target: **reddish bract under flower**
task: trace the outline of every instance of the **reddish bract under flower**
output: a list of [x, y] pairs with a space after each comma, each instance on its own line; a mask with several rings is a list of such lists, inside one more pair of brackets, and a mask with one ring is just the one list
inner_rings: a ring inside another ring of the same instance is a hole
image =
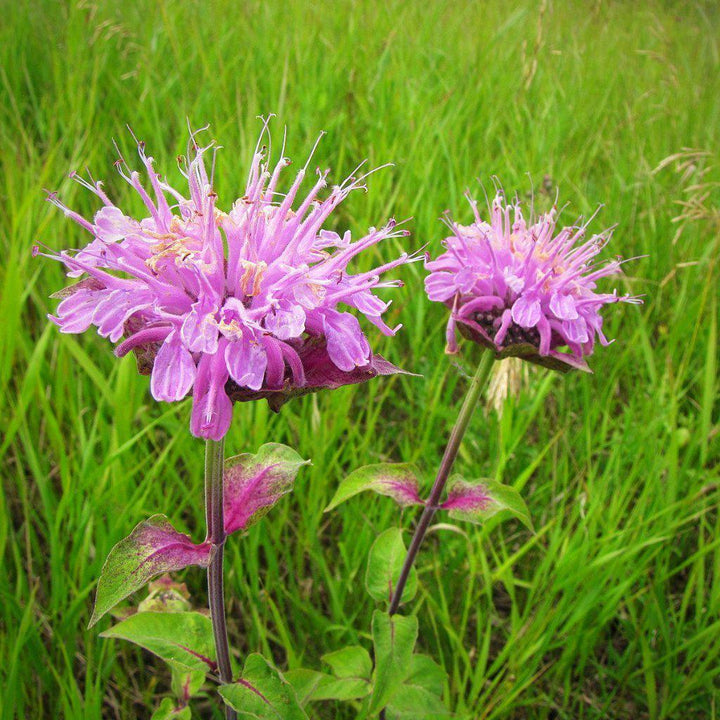
[[185, 174], [189, 187], [189, 199], [166, 183], [156, 171], [141, 142], [137, 147], [154, 193], [152, 199], [142, 184], [139, 172], [130, 172], [122, 159], [117, 163], [119, 172], [141, 197], [149, 215], [138, 220], [126, 215], [110, 201], [99, 182], [74, 177], [105, 204], [90, 222], [69, 209], [52, 193], [48, 199], [94, 236], [82, 250], [50, 255], [64, 263], [70, 276], [90, 276], [59, 294], [64, 297], [52, 319], [64, 333], [81, 333], [93, 325], [114, 343], [125, 337], [115, 350], [119, 356], [135, 350], [141, 368], [151, 373], [151, 392], [157, 401], [178, 401], [193, 391], [192, 433], [198, 436], [218, 440], [226, 434], [232, 415], [232, 401], [268, 397], [275, 408], [295, 394], [364, 381], [376, 375], [401, 372], [372, 351], [356, 317], [339, 309], [343, 305], [357, 310], [387, 335], [396, 333], [381, 318], [389, 305], [374, 294], [377, 288], [402, 286], [400, 281], [380, 281], [382, 273], [412, 260], [406, 255], [367, 272], [351, 275], [346, 270], [352, 258], [384, 239], [408, 235], [393, 220], [353, 242], [349, 231], [342, 236], [322, 228], [332, 211], [355, 189], [363, 188], [364, 177], [350, 177], [321, 201], [317, 196], [326, 185], [327, 171], [320, 173], [312, 190], [301, 200], [295, 202], [310, 160], [297, 174], [287, 194], [277, 193], [279, 177], [291, 161], [283, 156], [271, 170], [264, 148], [256, 148], [244, 196], [227, 212], [220, 211], [204, 159], [213, 146], [199, 147], [193, 134]]
[[425, 280], [426, 292], [431, 300], [442, 302], [451, 309], [447, 330], [448, 353], [457, 352], [456, 331], [493, 350], [498, 357], [517, 356], [563, 372], [573, 368], [588, 370], [585, 360], [593, 351], [596, 338], [604, 345], [610, 344], [602, 332], [601, 307], [616, 302], [641, 302], [636, 297], [595, 292], [597, 279], [620, 272], [620, 261], [612, 261], [600, 267], [592, 262], [609, 240], [610, 232], [596, 234], [584, 242], [586, 225], [562, 228], [556, 235], [556, 208], [528, 224], [524, 219], [519, 202], [508, 204], [501, 193], [493, 200], [491, 224], [481, 219], [476, 202], [469, 200], [475, 216], [474, 224], [463, 226], [447, 221], [455, 234], [443, 241], [447, 251], [425, 265], [430, 272]]

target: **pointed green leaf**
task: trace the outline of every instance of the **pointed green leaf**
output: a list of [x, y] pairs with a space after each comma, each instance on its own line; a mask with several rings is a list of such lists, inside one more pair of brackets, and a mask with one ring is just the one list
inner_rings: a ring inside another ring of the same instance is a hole
[[243, 454], [226, 459], [224, 467], [224, 507], [225, 529], [228, 534], [238, 530], [244, 530], [264, 516], [283, 496], [291, 491], [299, 469], [310, 462], [303, 459], [290, 447], [276, 443], [269, 443], [260, 447], [256, 454]]
[[338, 678], [359, 678], [370, 680], [373, 668], [373, 664], [370, 656], [366, 649], [361, 646], [356, 645], [354, 646], [349, 646], [322, 656], [322, 661], [329, 665], [334, 675]]
[[161, 612], [144, 612], [135, 614], [102, 633], [101, 637], [126, 639], [145, 648], [168, 662], [173, 663], [187, 670], [201, 671], [205, 672], [215, 668], [215, 654], [211, 618], [196, 612], [165, 613]]
[[171, 688], [176, 698], [180, 701], [185, 704], [194, 696], [198, 693], [205, 681], [205, 671], [189, 671], [180, 666], [173, 664], [171, 667]]
[[342, 481], [329, 505], [324, 510], [328, 512], [355, 495], [367, 490], [371, 490], [375, 492], [392, 498], [403, 507], [424, 504], [419, 495], [419, 472], [415, 464], [405, 463], [382, 463], [362, 467], [352, 472]]
[[376, 609], [372, 619], [372, 630], [375, 660], [375, 674], [373, 691], [369, 709], [369, 713], [377, 712], [388, 704], [400, 688], [410, 671], [413, 652], [418, 632], [417, 618], [413, 616], [406, 617], [397, 614], [390, 616]]
[[165, 698], [160, 705], [155, 711], [151, 717], [151, 720], [191, 720], [191, 711], [188, 706], [178, 707], [171, 698]]
[[[365, 581], [367, 591], [375, 600], [389, 602], [396, 587], [407, 552], [400, 529], [395, 527], [387, 530], [377, 537], [370, 550]], [[403, 592], [403, 602], [411, 601], [417, 590], [417, 573], [414, 566], [411, 570]]]
[[494, 480], [486, 479], [471, 481], [466, 481], [461, 475], [453, 475], [450, 479], [448, 485], [448, 497], [441, 507], [448, 510], [451, 517], [481, 525], [491, 517], [500, 513], [515, 517], [529, 529], [533, 530], [531, 518], [527, 507], [519, 492], [510, 486], [504, 485]]
[[362, 699], [371, 693], [371, 685], [369, 680], [355, 677], [339, 678], [325, 673], [304, 669], [298, 669], [286, 672], [285, 677], [295, 690], [301, 705], [304, 706], [311, 701], [335, 700], [344, 701]]
[[307, 670], [298, 670], [286, 672], [286, 679], [292, 684], [303, 704], [309, 701], [332, 700], [346, 701], [366, 697], [371, 691], [370, 682], [373, 666], [369, 653], [362, 646], [350, 646], [322, 656], [322, 660], [332, 669], [333, 675]]
[[259, 654], [250, 654], [246, 660], [241, 680], [237, 683], [220, 686], [219, 692], [229, 705], [237, 711], [240, 718], [254, 718], [258, 720], [309, 720], [304, 711], [292, 686], [275, 667]]
[[108, 556], [102, 570], [97, 590], [94, 608], [89, 627], [94, 625], [119, 602], [140, 588], [153, 578], [161, 573], [177, 571], [191, 565], [207, 567], [210, 546], [206, 543], [197, 545], [186, 535], [175, 530], [165, 515], [156, 515], [137, 525], [131, 534], [115, 545]]
[[453, 714], [446, 708], [442, 700], [442, 694], [447, 675], [445, 671], [429, 657], [424, 655], [414, 655], [411, 662], [410, 673], [389, 703], [386, 709], [386, 720], [413, 720], [417, 718], [426, 718], [430, 720], [437, 718], [449, 717]]

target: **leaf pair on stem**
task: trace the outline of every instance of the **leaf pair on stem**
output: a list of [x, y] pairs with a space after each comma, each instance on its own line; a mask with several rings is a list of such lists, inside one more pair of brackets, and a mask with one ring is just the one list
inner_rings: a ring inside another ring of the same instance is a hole
[[[121, 601], [160, 574], [177, 571], [189, 566], [208, 567], [211, 545], [208, 539], [196, 545], [189, 536], [176, 530], [165, 515], [155, 515], [136, 526], [129, 536], [120, 541], [111, 551], [104, 565], [98, 585], [94, 610], [90, 623], [91, 627]], [[310, 461], [303, 460], [292, 448], [279, 444], [272, 443], [261, 446], [257, 454], [244, 454], [226, 459], [224, 470], [224, 522], [226, 534], [245, 530], [258, 520], [286, 494], [291, 491], [299, 469]]]

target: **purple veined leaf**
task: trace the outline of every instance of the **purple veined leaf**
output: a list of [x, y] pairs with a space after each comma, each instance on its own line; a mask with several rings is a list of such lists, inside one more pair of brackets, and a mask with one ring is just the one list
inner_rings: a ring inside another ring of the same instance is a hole
[[191, 720], [191, 710], [189, 706], [185, 706], [177, 705], [173, 699], [169, 698], [164, 698], [159, 706], [152, 715], [151, 720]]
[[123, 639], [134, 643], [146, 649], [169, 663], [171, 667], [187, 672], [215, 672], [217, 668], [215, 657], [215, 649], [211, 619], [207, 615], [197, 612], [139, 612], [101, 633], [101, 637]]
[[325, 509], [326, 513], [355, 495], [367, 490], [371, 490], [379, 494], [391, 497], [402, 507], [425, 504], [419, 497], [419, 470], [413, 463], [381, 463], [362, 467], [352, 472], [342, 481], [329, 505]]
[[468, 481], [461, 476], [456, 474], [451, 477], [448, 483], [447, 499], [442, 503], [441, 508], [449, 511], [450, 517], [478, 524], [483, 523], [496, 514], [503, 512], [515, 517], [532, 531], [533, 527], [528, 509], [519, 492], [510, 486], [504, 485], [494, 480], [487, 479]]
[[270, 443], [262, 446], [256, 454], [242, 454], [225, 460], [224, 479], [224, 506], [225, 530], [229, 534], [238, 530], [244, 530], [259, 519], [286, 494], [291, 491], [299, 469], [310, 462], [301, 458], [294, 450], [282, 444]]
[[235, 683], [222, 685], [219, 690], [226, 703], [237, 711], [239, 718], [252, 718], [256, 720], [308, 720], [308, 716], [303, 709], [293, 687], [275, 667], [261, 655], [254, 653], [246, 657], [241, 679]]
[[93, 626], [114, 606], [158, 575], [179, 570], [192, 565], [207, 567], [210, 548], [209, 543], [194, 544], [190, 538], [174, 529], [166, 516], [158, 514], [137, 525], [131, 534], [115, 545], [106, 559], [98, 584], [94, 608], [89, 627]]

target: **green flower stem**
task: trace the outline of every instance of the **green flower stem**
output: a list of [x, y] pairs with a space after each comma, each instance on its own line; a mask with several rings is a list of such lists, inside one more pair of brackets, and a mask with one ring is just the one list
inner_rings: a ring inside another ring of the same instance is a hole
[[[225, 612], [223, 578], [223, 560], [226, 535], [224, 527], [223, 490], [224, 441], [206, 440], [205, 472], [205, 489], [207, 534], [211, 547], [207, 574], [208, 578], [208, 598], [215, 643], [220, 682], [223, 684], [232, 683], [232, 675]], [[237, 713], [226, 704], [225, 709], [226, 720], [237, 720]]]
[[491, 352], [484, 351], [475, 374], [472, 380], [458, 417], [452, 431], [433, 485], [409, 547], [397, 584], [392, 595], [388, 613], [392, 616], [397, 612], [401, 602], [404, 589], [417, 554], [434, 515], [438, 508], [440, 499], [458, 452], [459, 448], [483, 389], [487, 382], [493, 365], [494, 357]]

